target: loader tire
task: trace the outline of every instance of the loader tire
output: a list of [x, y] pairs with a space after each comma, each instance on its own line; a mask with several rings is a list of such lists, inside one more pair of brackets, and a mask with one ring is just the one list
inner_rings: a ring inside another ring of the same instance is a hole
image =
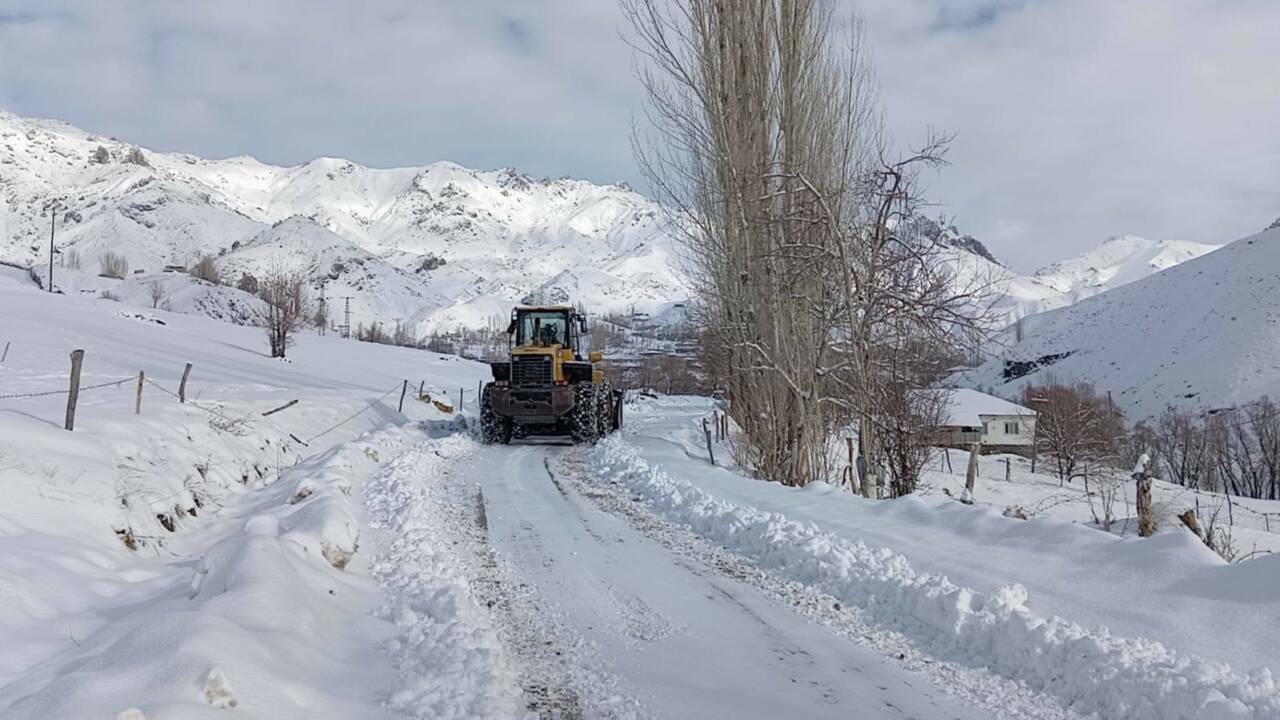
[[482, 444], [509, 444], [512, 434], [512, 419], [499, 416], [493, 408], [492, 399], [492, 383], [487, 383], [483, 389], [480, 401], [480, 432]]
[[607, 436], [615, 429], [612, 418], [613, 412], [613, 392], [609, 383], [606, 381], [597, 386], [597, 421], [598, 435], [602, 438]]
[[599, 417], [597, 409], [597, 388], [593, 383], [583, 382], [576, 385], [574, 391], [575, 398], [574, 406], [570, 413], [570, 435], [574, 444], [594, 444], [600, 435], [599, 426]]

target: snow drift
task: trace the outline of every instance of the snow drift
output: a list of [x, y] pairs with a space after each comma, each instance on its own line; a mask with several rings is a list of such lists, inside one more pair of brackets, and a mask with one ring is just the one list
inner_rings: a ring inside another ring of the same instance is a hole
[[1266, 667], [1242, 675], [1225, 664], [1171, 651], [1156, 641], [1112, 636], [1106, 629], [1090, 630], [1058, 617], [1041, 617], [1028, 604], [1028, 591], [1015, 583], [988, 594], [956, 585], [943, 576], [916, 572], [906, 558], [886, 548], [876, 548], [776, 514], [718, 500], [688, 481], [650, 465], [626, 439], [615, 435], [589, 452], [592, 465], [607, 478], [625, 485], [658, 513], [756, 561], [762, 568], [793, 580], [813, 585], [864, 611], [871, 620], [907, 634], [941, 657], [989, 669], [1059, 697], [1072, 710], [1120, 718], [1272, 718], [1280, 715], [1280, 688]]

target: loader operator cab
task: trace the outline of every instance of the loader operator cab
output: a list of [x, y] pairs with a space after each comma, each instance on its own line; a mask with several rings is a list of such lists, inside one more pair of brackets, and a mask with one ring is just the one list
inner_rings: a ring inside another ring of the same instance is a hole
[[508, 332], [515, 346], [549, 347], [555, 345], [573, 351], [577, 357], [580, 336], [585, 333], [585, 318], [568, 308], [518, 308], [514, 314]]

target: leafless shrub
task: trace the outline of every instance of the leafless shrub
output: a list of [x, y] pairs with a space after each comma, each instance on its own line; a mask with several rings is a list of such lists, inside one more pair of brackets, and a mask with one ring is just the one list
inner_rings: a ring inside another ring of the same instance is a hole
[[251, 294], [258, 295], [260, 288], [259, 280], [253, 275], [247, 272], [243, 272], [236, 286], [240, 290]]
[[153, 309], [158, 308], [160, 304], [166, 297], [166, 291], [162, 282], [154, 280], [148, 284], [149, 297], [153, 305]]
[[1208, 547], [1228, 562], [1233, 562], [1238, 558], [1239, 552], [1235, 547], [1232, 536], [1232, 527], [1230, 523], [1223, 524], [1219, 519], [1223, 504], [1217, 504], [1209, 514], [1207, 520], [1202, 523], [1198, 509], [1188, 509], [1178, 516], [1183, 525], [1196, 535]]
[[123, 159], [124, 162], [144, 167], [151, 167], [143, 152], [139, 147], [134, 146], [128, 151]]
[[213, 256], [208, 254], [202, 254], [188, 269], [188, 273], [193, 277], [215, 284], [221, 284], [220, 274]]
[[119, 302], [120, 300], [119, 296], [111, 291], [107, 290], [104, 290], [100, 292], [99, 296], [101, 299]]
[[1125, 478], [1113, 471], [1103, 471], [1094, 474], [1091, 483], [1088, 474], [1084, 478], [1084, 486], [1086, 498], [1095, 524], [1099, 525], [1103, 530], [1110, 531], [1116, 520], [1115, 508], [1118, 501], [1124, 496], [1124, 492], [1128, 485]]
[[62, 254], [62, 265], [67, 268], [77, 270], [81, 269], [82, 263], [82, 257], [80, 251], [72, 249], [67, 251]]
[[99, 256], [99, 276], [108, 277], [118, 279], [123, 279], [129, 273], [129, 264], [127, 258], [121, 254], [117, 254], [111, 251], [104, 251]]

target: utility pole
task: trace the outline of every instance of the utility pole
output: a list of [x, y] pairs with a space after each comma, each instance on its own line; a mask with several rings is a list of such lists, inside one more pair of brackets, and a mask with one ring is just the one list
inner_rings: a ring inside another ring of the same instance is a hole
[[327, 323], [326, 300], [326, 285], [322, 283], [319, 303], [320, 302], [318, 322], [318, 334], [324, 337]]
[[50, 234], [50, 247], [49, 270], [48, 284], [47, 291], [51, 294], [53, 290], [54, 256], [55, 256], [54, 237], [56, 216], [58, 205], [56, 201], [51, 203], [50, 213], [51, 217]]
[[345, 308], [344, 323], [341, 327], [343, 338], [350, 338], [350, 314], [351, 316], [350, 301], [353, 296], [340, 296], [345, 302]]

